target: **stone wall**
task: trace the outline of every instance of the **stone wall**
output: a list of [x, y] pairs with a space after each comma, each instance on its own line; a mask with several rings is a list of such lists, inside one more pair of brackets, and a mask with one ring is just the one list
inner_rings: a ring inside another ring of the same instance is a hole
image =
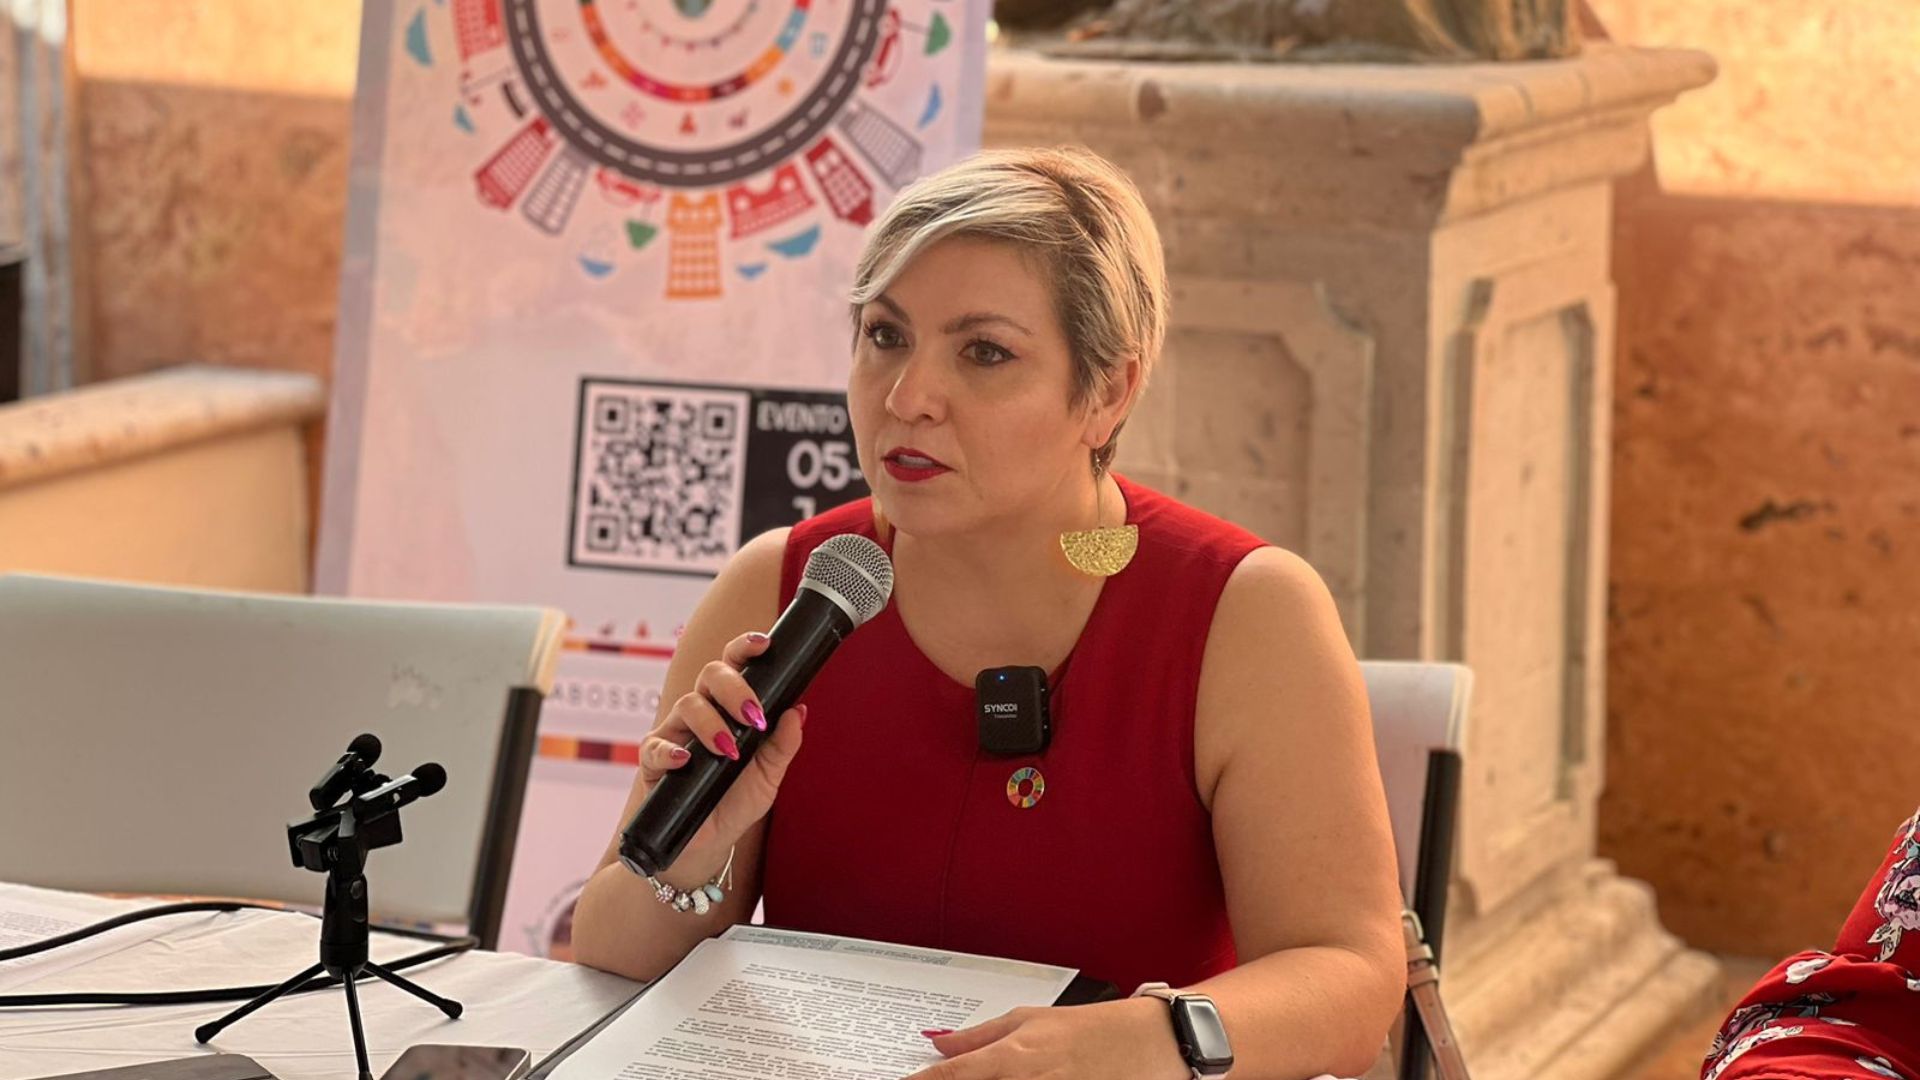
[[186, 361], [288, 369], [325, 376], [330, 369], [345, 209], [351, 99], [356, 69], [359, 4], [289, 4], [276, 0], [197, 0], [192, 4], [136, 5], [120, 0], [73, 0], [74, 61], [81, 91], [81, 134], [87, 194], [83, 212], [90, 230], [89, 318], [93, 377], [110, 378]]
[[[75, 213], [85, 226], [79, 287], [90, 379], [110, 379], [186, 362], [282, 369], [328, 378], [331, 368], [345, 214], [353, 87], [356, 74], [360, 4], [291, 4], [278, 0], [197, 0], [190, 4], [139, 5], [122, 0], [72, 0], [73, 63], [78, 84], [80, 199]], [[325, 425], [315, 422], [306, 433], [307, 484], [316, 518]]]
[[1656, 887], [1665, 924], [1699, 947], [1764, 956], [1827, 943], [1885, 849], [1890, 830], [1920, 803], [1920, 125], [1920, 71], [1910, 61], [1920, 10], [1908, 0], [1848, 4], [1594, 0], [1613, 37], [1646, 44], [1681, 42], [1709, 47], [1721, 64], [1717, 82], [1654, 116], [1656, 170], [1621, 184], [1615, 258], [1621, 321], [1615, 400], [1607, 790], [1601, 804], [1600, 851]]

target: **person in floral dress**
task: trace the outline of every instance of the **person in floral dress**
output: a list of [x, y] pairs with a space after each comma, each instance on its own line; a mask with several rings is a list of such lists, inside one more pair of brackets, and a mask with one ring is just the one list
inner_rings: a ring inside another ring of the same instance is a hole
[[1702, 1066], [1702, 1080], [1835, 1080], [1839, 1078], [1920, 1080], [1920, 933], [1920, 811], [1897, 830], [1889, 854], [1855, 906], [1831, 951], [1806, 951], [1782, 960], [1745, 995], [1720, 1029]]

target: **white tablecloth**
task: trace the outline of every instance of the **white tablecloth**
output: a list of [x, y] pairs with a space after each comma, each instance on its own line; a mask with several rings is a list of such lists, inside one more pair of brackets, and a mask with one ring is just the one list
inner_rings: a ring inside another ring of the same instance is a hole
[[[343, 991], [337, 988], [281, 998], [226, 1029], [205, 1048], [194, 1042], [194, 1028], [233, 1009], [239, 1002], [194, 1006], [0, 1009], [0, 1080], [15, 1080], [225, 1051], [250, 1056], [283, 1080], [340, 1080], [356, 1072]], [[510, 954], [474, 952], [402, 971], [404, 977], [466, 1006], [462, 1018], [448, 1021], [437, 1009], [381, 981], [364, 982], [358, 988], [370, 1061], [376, 1078], [407, 1047], [421, 1042], [521, 1047], [539, 1059], [636, 993], [640, 984], [580, 966]], [[174, 916], [159, 936], [32, 982], [13, 992], [146, 991], [278, 983], [317, 960], [319, 920], [301, 914], [251, 910], [236, 913]], [[0, 883], [0, 904], [10, 895], [56, 901], [86, 923], [149, 905], [146, 901], [111, 900]], [[429, 943], [376, 933], [370, 951], [373, 960], [387, 962], [429, 947]]]

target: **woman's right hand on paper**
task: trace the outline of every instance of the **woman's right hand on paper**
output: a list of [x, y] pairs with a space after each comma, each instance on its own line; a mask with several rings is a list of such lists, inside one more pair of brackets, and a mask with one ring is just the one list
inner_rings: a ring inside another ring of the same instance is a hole
[[[696, 677], [694, 687], [672, 704], [642, 744], [640, 759], [641, 781], [649, 792], [664, 774], [684, 766], [691, 758], [690, 748], [696, 739], [710, 752], [723, 757], [737, 757], [740, 752], [720, 709], [747, 725], [765, 730], [769, 727], [756, 695], [739, 672], [742, 665], [768, 648], [768, 636], [754, 631], [735, 638], [724, 647], [721, 658], [707, 664]], [[787, 710], [771, 727], [771, 735], [760, 743], [751, 760], [689, 845], [689, 852], [705, 847], [723, 854], [770, 811], [783, 776], [801, 744], [806, 709], [803, 704]]]

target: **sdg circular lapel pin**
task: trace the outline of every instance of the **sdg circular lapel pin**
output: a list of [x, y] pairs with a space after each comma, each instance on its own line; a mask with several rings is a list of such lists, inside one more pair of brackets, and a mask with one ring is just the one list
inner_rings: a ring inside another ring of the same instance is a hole
[[1034, 767], [1023, 767], [1012, 774], [1007, 783], [1006, 792], [1008, 800], [1018, 809], [1032, 809], [1043, 797], [1046, 790], [1046, 782], [1044, 776]]

